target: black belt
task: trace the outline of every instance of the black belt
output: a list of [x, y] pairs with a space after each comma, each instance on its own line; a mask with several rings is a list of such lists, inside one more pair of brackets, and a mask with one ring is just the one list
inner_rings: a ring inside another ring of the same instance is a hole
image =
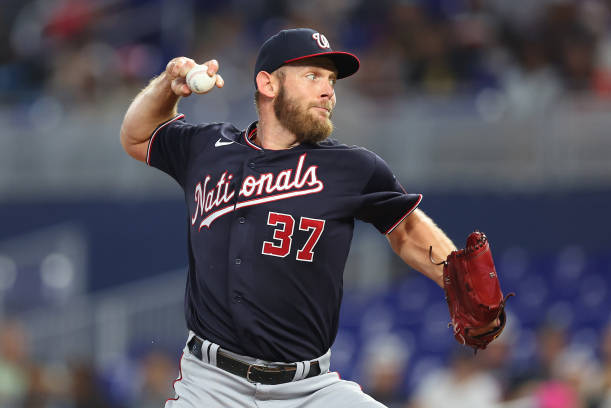
[[[272, 385], [287, 383], [293, 381], [298, 364], [292, 364], [273, 366], [264, 366], [249, 364], [234, 358], [225, 353], [221, 350], [217, 350], [216, 366], [232, 374], [245, 378], [250, 382]], [[201, 360], [204, 352], [209, 353], [209, 349], [204, 351], [202, 349], [203, 341], [195, 336], [188, 342], [188, 349], [194, 356]], [[305, 379], [319, 375], [321, 371], [318, 361], [312, 361], [310, 364], [310, 369]], [[208, 361], [210, 360], [208, 355]]]

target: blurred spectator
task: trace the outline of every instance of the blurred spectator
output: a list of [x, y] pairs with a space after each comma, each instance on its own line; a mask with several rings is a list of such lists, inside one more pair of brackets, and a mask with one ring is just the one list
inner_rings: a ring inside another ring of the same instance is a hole
[[465, 7], [457, 13], [449, 22], [453, 47], [452, 56], [459, 81], [463, 84], [459, 90], [466, 92], [476, 92], [483, 89], [498, 87], [498, 81], [497, 74], [494, 70], [490, 56], [497, 43], [497, 28], [498, 22], [485, 6], [485, 2], [481, 0], [471, 0], [464, 3]]
[[515, 51], [516, 64], [507, 65], [501, 79], [502, 86], [507, 98], [509, 111], [513, 116], [522, 117], [544, 114], [547, 109], [555, 102], [561, 93], [563, 88], [561, 80], [549, 61], [544, 43], [537, 33], [528, 34], [520, 33], [508, 33], [512, 38], [512, 46]]
[[567, 88], [574, 91], [591, 91], [593, 88], [595, 45], [594, 39], [587, 33], [579, 29], [562, 39], [561, 66]]
[[83, 361], [74, 361], [70, 367], [72, 383], [70, 389], [69, 399], [73, 408], [111, 408], [102, 389], [97, 373], [94, 368], [89, 362]]
[[452, 63], [448, 29], [447, 24], [429, 24], [422, 27], [414, 33], [414, 46], [407, 76], [409, 83], [418, 91], [431, 94], [450, 94], [455, 92], [458, 88], [458, 79]]
[[63, 367], [63, 363], [56, 366], [45, 366], [34, 362], [29, 355], [29, 341], [27, 333], [21, 323], [12, 320], [3, 322], [0, 328], [0, 408], [62, 408], [66, 406], [73, 407], [68, 390], [70, 379], [69, 374]]
[[554, 368], [554, 376], [559, 380], [559, 384], [563, 384], [567, 387], [565, 392], [569, 392], [573, 394], [575, 399], [584, 403], [590, 399], [595, 392], [595, 385], [599, 377], [601, 377], [599, 365], [594, 356], [593, 350], [584, 346], [572, 345], [558, 360]]
[[363, 387], [369, 395], [389, 408], [397, 408], [402, 407], [406, 398], [403, 382], [405, 371], [409, 357], [409, 352], [406, 345], [402, 339], [397, 335], [389, 333], [385, 333], [375, 337], [366, 344], [362, 364]]
[[177, 375], [175, 359], [169, 357], [166, 353], [159, 351], [152, 351], [142, 360], [140, 369], [142, 382], [138, 391], [136, 399], [130, 408], [145, 408], [157, 406], [161, 406], [167, 399], [173, 397], [174, 393], [172, 386], [173, 382]]
[[27, 352], [28, 343], [26, 334], [24, 329], [19, 322], [13, 321], [6, 321], [1, 324], [0, 331], [0, 406], [5, 407], [18, 407], [23, 403], [27, 394], [30, 383], [28, 376], [28, 367], [30, 364]]
[[512, 324], [515, 324], [515, 316], [511, 315], [507, 318], [509, 323], [501, 335], [496, 340], [489, 344], [485, 350], [478, 351], [477, 356], [481, 369], [491, 374], [496, 380], [501, 391], [501, 395], [505, 396], [511, 384], [512, 360], [512, 351], [515, 346], [515, 335]]
[[513, 390], [510, 394], [511, 398], [531, 397], [538, 408], [578, 408], [586, 405], [582, 402], [587, 400], [592, 393], [594, 381], [597, 377], [598, 368], [589, 349], [569, 345], [566, 328], [551, 324], [544, 324], [537, 333], [537, 353], [527, 370], [520, 374]]
[[578, 397], [577, 393], [573, 387], [566, 383], [558, 381], [548, 381], [539, 385], [534, 394], [534, 403], [536, 408], [580, 408], [583, 406]]
[[597, 376], [592, 380], [592, 389], [588, 401], [589, 402], [588, 407], [597, 408], [611, 408], [611, 324], [609, 324], [603, 334], [601, 340], [601, 369]]
[[536, 354], [534, 359], [529, 362], [529, 366], [518, 376], [514, 389], [518, 390], [529, 391], [539, 383], [554, 378], [554, 369], [567, 349], [567, 335], [564, 327], [551, 324], [545, 324], [538, 329], [536, 340]]
[[488, 88], [504, 88], [517, 113], [522, 114], [553, 102], [560, 89], [611, 95], [609, 2], [601, 0], [534, 2], [512, 2], [510, 7], [498, 0], [438, 1], [415, 2], [393, 1], [367, 2], [363, 0], [330, 2], [259, 2], [257, 8], [238, 1], [214, 2], [210, 10], [197, 5], [176, 9], [168, 0], [131, 1], [97, 2], [86, 0], [48, 2], [44, 8], [37, 2], [11, 2], [3, 8], [5, 27], [0, 30], [0, 38], [9, 38], [0, 47], [0, 88], [7, 103], [41, 94], [94, 104], [100, 97], [132, 85], [139, 85], [153, 74], [159, 72], [168, 58], [182, 53], [200, 59], [214, 56], [225, 62], [225, 69], [249, 74], [259, 40], [283, 27], [314, 25], [336, 43], [341, 42], [361, 56], [364, 74], [351, 83], [367, 95], [382, 99], [400, 97], [410, 92], [437, 95], [473, 94]]
[[484, 369], [473, 351], [465, 347], [455, 349], [451, 356], [448, 367], [425, 377], [417, 388], [409, 408], [490, 408], [501, 400], [501, 388], [494, 376]]

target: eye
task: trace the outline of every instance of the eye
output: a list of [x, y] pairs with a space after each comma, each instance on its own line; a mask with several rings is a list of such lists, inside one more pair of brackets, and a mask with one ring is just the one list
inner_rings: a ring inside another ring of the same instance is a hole
[[316, 75], [314, 73], [310, 73], [306, 75], [306, 79], [307, 78], [311, 80], [315, 80], [316, 79]]
[[337, 79], [330, 79], [330, 81], [329, 81], [331, 85], [331, 86], [335, 86], [337, 81]]

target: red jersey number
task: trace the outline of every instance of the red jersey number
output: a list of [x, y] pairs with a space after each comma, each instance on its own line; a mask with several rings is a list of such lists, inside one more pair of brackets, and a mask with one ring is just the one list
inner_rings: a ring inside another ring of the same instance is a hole
[[281, 257], [286, 257], [289, 253], [291, 248], [293, 231], [295, 222], [293, 217], [290, 215], [281, 213], [269, 212], [268, 217], [267, 224], [273, 226], [279, 226], [274, 230], [273, 239], [280, 242], [277, 244], [265, 240], [263, 243], [262, 253], [266, 255]]
[[300, 220], [299, 229], [303, 231], [311, 231], [310, 235], [305, 244], [303, 248], [297, 251], [296, 259], [301, 261], [312, 262], [314, 254], [313, 250], [317, 243], [324, 229], [325, 222], [324, 220], [301, 217]]
[[[263, 241], [262, 254], [279, 257], [286, 257], [290, 252], [292, 244], [292, 237], [294, 229], [295, 221], [291, 215], [282, 213], [269, 212], [268, 217], [267, 224], [271, 226], [275, 226], [273, 239], [277, 242]], [[314, 248], [318, 242], [324, 229], [325, 221], [306, 217], [301, 217], [299, 223], [299, 230], [308, 232], [311, 232], [303, 247], [297, 251], [296, 260], [307, 262], [312, 262], [314, 255]]]

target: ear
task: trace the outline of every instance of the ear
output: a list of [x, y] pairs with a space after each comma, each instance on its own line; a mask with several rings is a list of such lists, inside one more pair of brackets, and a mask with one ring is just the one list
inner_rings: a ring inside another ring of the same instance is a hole
[[259, 93], [267, 97], [272, 98], [276, 96], [276, 84], [271, 74], [265, 71], [259, 71], [256, 77], [257, 90], [258, 88]]

